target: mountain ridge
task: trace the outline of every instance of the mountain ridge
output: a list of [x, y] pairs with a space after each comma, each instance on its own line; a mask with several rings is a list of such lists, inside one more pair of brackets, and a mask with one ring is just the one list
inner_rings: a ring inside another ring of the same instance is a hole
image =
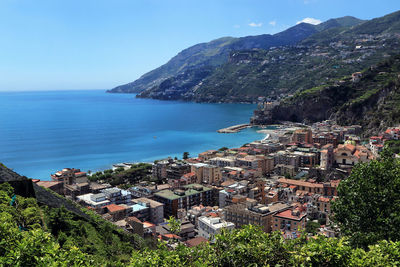
[[[182, 100], [200, 102], [240, 102], [255, 103], [259, 97], [266, 97], [274, 99], [300, 91], [323, 85], [331, 79], [336, 79], [376, 64], [384, 58], [397, 53], [400, 33], [397, 29], [397, 25], [400, 20], [400, 12], [395, 12], [380, 18], [374, 19], [372, 25], [368, 21], [372, 34], [367, 34], [364, 29], [366, 21], [355, 26], [341, 26], [351, 22], [352, 17], [345, 17], [334, 25], [341, 25], [333, 28], [331, 20], [320, 26], [326, 30], [313, 34], [296, 44], [265, 49], [252, 49], [231, 51], [227, 62], [209, 71], [208, 75], [201, 72], [202, 68], [193, 69], [184, 75], [170, 77], [166, 79], [159, 85], [140, 93], [137, 97], [161, 99], [166, 100]], [[374, 24], [383, 25], [384, 32], [377, 34], [374, 28]]]
[[[324, 30], [328, 28], [343, 24], [343, 18], [332, 19], [317, 26], [305, 23], [298, 24], [274, 35], [268, 34], [241, 37], [237, 38], [233, 37], [223, 37], [208, 42], [197, 44], [185, 49], [180, 52], [165, 64], [143, 75], [138, 79], [132, 82], [118, 86], [108, 91], [114, 93], [138, 93], [157, 86], [166, 79], [178, 75], [191, 68], [197, 69], [203, 67], [218, 67], [227, 61], [230, 52], [236, 50], [259, 49], [267, 49], [274, 46], [291, 45], [296, 43], [317, 32], [322, 29]], [[356, 24], [362, 23], [363, 21], [352, 17], [347, 24], [351, 23]]]

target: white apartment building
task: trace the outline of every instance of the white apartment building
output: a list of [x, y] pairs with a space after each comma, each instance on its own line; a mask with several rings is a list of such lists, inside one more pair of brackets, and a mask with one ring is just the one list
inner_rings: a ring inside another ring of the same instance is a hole
[[235, 225], [231, 222], [227, 222], [223, 220], [219, 217], [209, 217], [203, 216], [198, 218], [198, 225], [199, 231], [198, 229], [199, 236], [201, 236], [214, 242], [215, 241], [215, 237], [214, 236], [220, 232], [222, 228], [233, 229], [234, 229]]

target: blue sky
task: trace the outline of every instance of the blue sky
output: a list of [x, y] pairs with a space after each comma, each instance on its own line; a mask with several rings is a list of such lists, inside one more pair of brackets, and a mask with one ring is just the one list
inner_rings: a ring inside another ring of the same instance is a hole
[[306, 18], [311, 22], [350, 15], [363, 19], [369, 19], [400, 10], [400, 0], [168, 0], [0, 0], [0, 91], [90, 89], [106, 89], [135, 80], [143, 74], [165, 63], [181, 50], [197, 43], [204, 42], [224, 36], [244, 36], [279, 32]]

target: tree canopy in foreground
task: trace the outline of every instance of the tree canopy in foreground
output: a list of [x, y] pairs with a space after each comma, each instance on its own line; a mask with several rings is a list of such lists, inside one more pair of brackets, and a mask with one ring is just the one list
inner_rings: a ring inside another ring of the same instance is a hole
[[381, 155], [381, 159], [357, 165], [348, 178], [340, 183], [338, 190], [339, 197], [332, 207], [335, 213], [335, 219], [344, 235], [349, 236], [353, 244], [357, 246], [365, 247], [380, 240], [385, 240], [400, 241], [400, 161], [392, 156], [391, 151], [385, 150]]

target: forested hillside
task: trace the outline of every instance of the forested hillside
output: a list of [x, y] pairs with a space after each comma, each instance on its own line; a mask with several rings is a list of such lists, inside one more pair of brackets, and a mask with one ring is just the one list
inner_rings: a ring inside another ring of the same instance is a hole
[[20, 176], [1, 164], [0, 169], [0, 266], [75, 266], [99, 266], [104, 265], [115, 266], [115, 263], [126, 263], [130, 261], [132, 250], [144, 247], [146, 241], [135, 235], [127, 233], [102, 218], [93, 212], [89, 211], [53, 192], [32, 184], [32, 181]]
[[147, 97], [162, 98], [161, 94], [155, 94], [149, 95], [150, 92], [154, 91], [167, 93], [165, 99], [171, 98], [176, 98], [175, 94], [170, 94], [176, 91], [185, 91], [195, 90], [196, 86], [220, 66], [228, 62], [231, 51], [239, 51], [253, 49], [267, 49], [274, 47], [293, 45], [318, 32], [337, 27], [350, 27], [362, 23], [362, 20], [350, 16], [341, 18], [332, 19], [318, 25], [314, 25], [303, 23], [294, 26], [282, 32], [273, 35], [267, 34], [237, 38], [227, 37], [220, 38], [207, 43], [197, 44], [182, 51], [165, 64], [158, 68], [145, 74], [134, 82], [119, 86], [109, 91], [113, 93], [139, 93], [145, 91], [149, 91], [142, 97]]
[[294, 96], [284, 99], [279, 105], [268, 111], [264, 111], [260, 110], [254, 118], [253, 122], [259, 124], [267, 124], [280, 121], [313, 122], [329, 119], [333, 119], [343, 125], [348, 125], [357, 124], [361, 125], [366, 133], [373, 134], [394, 125], [400, 123], [400, 55], [396, 55], [379, 63], [361, 72], [361, 77], [354, 82], [350, 74], [341, 79], [329, 81], [324, 85], [297, 92]]
[[386, 16], [358, 24], [352, 19], [341, 18], [340, 20], [331, 20], [313, 27], [318, 30], [304, 39], [292, 44], [259, 49], [243, 49], [231, 50], [227, 63], [211, 68], [193, 68], [171, 77], [165, 79], [158, 85], [150, 87], [137, 96], [169, 100], [174, 99], [181, 99], [190, 101], [209, 102], [255, 102], [259, 96], [274, 98], [325, 84], [332, 79], [336, 79], [376, 64], [385, 58], [398, 52], [400, 32], [399, 30], [400, 12], [396, 12]]

